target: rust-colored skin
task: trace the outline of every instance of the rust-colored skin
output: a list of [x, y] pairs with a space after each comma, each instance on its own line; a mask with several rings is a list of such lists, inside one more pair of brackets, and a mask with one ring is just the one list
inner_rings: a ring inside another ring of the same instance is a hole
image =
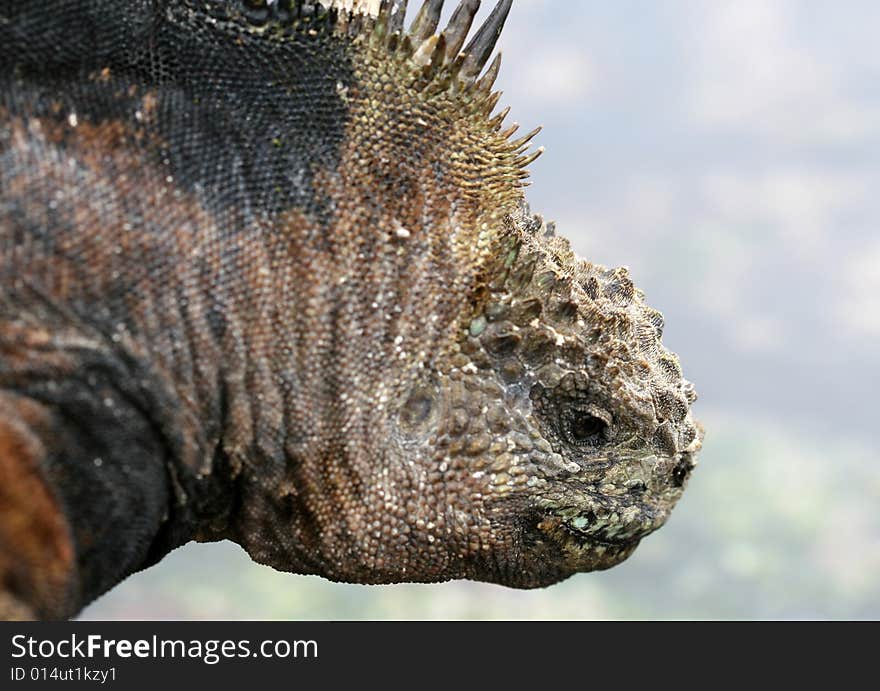
[[76, 575], [74, 550], [69, 525], [57, 498], [47, 485], [42, 474], [42, 467], [45, 457], [54, 451], [45, 444], [51, 440], [54, 422], [47, 410], [30, 400], [13, 395], [0, 395], [0, 505], [4, 510], [0, 533], [0, 619], [29, 619], [69, 608]]

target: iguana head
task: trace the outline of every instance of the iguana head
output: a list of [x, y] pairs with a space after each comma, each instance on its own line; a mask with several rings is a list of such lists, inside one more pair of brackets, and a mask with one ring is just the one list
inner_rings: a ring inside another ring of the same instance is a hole
[[[680, 495], [700, 445], [700, 430], [688, 411], [696, 396], [674, 356], [661, 346], [662, 315], [646, 306], [625, 269], [609, 270], [577, 259], [566, 242], [528, 212], [522, 192], [525, 167], [540, 153], [527, 150], [535, 131], [517, 140], [495, 109], [500, 94], [492, 91], [500, 60], [488, 61], [512, 3], [502, 0], [466, 46], [465, 39], [480, 2], [460, 1], [446, 29], [437, 33], [442, 1], [426, 0], [407, 31], [402, 26], [406, 3], [332, 0], [326, 38], [352, 67], [351, 75], [330, 85], [346, 118], [337, 164], [325, 171], [316, 166], [313, 186], [325, 203], [324, 245], [298, 230], [308, 221], [293, 215], [285, 241], [302, 282], [289, 308], [301, 337], [272, 362], [298, 352], [290, 428], [307, 431], [286, 436], [283, 479], [254, 475], [245, 505], [250, 514], [238, 537], [254, 558], [287, 569], [358, 582], [433, 581], [464, 577], [522, 587], [546, 585], [580, 571], [608, 568], [627, 557], [643, 537], [663, 524]], [[301, 39], [304, 19], [289, 31]], [[269, 40], [287, 40], [278, 29]]]
[[485, 551], [474, 555], [475, 576], [521, 587], [547, 585], [577, 572], [608, 568], [629, 557], [641, 539], [663, 525], [681, 495], [701, 444], [702, 431], [689, 410], [696, 397], [693, 386], [683, 378], [678, 358], [662, 346], [663, 316], [647, 306], [624, 268], [611, 270], [577, 259], [564, 239], [554, 235], [553, 228], [525, 211], [517, 217], [507, 247], [488, 277], [484, 301], [462, 327], [454, 353], [439, 366], [439, 373], [417, 388], [401, 411], [401, 433], [413, 439], [412, 452], [444, 482], [468, 491], [448, 494], [449, 513], [481, 517], [471, 528], [471, 545]]

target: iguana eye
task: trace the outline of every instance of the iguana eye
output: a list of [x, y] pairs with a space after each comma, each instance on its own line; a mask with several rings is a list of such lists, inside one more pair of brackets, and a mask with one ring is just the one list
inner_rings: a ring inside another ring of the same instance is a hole
[[607, 421], [590, 410], [576, 407], [565, 411], [561, 420], [562, 434], [567, 442], [576, 446], [599, 446], [607, 441], [609, 425]]

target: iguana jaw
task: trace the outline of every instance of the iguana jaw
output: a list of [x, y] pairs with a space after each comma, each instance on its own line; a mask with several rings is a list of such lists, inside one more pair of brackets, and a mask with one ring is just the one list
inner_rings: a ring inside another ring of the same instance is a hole
[[[571, 573], [607, 569], [625, 560], [634, 552], [640, 541], [664, 525], [682, 494], [687, 477], [694, 466], [693, 452], [686, 452], [672, 458], [663, 458], [652, 454], [616, 460], [605, 472], [566, 482], [566, 490], [560, 495], [542, 498], [538, 503], [543, 513], [536, 527], [550, 542], [558, 547], [565, 570]], [[581, 494], [572, 496], [570, 487], [584, 486]]]

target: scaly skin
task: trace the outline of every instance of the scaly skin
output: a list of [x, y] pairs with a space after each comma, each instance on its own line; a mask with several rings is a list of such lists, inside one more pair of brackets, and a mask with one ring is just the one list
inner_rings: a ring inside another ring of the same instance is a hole
[[190, 540], [234, 539], [256, 560], [284, 570], [367, 584], [472, 578], [519, 587], [547, 586], [577, 572], [611, 567], [631, 554], [641, 538], [662, 525], [680, 496], [703, 435], [689, 412], [695, 396], [675, 357], [661, 346], [662, 316], [647, 306], [623, 269], [611, 271], [582, 261], [524, 203], [522, 185], [531, 135], [513, 141], [491, 89], [499, 62], [483, 71], [510, 4], [505, 0], [467, 46], [463, 45], [477, 2], [463, 1], [445, 31], [436, 33], [440, 2], [429, 0], [406, 32], [399, 3], [333, 1], [328, 9], [295, 3], [136, 0], [123, 8], [107, 0], [84, 0], [50, 14], [34, 3], [6, 0], [0, 6], [0, 327], [0, 616], [71, 617], [93, 598]]

